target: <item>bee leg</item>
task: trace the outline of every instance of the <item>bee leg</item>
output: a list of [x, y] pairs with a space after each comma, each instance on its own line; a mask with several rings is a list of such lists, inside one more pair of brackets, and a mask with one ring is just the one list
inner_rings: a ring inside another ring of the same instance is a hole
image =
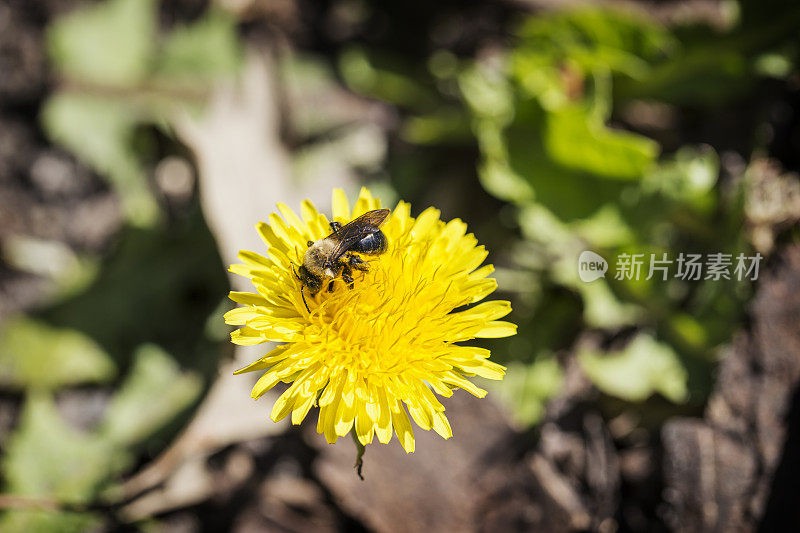
[[352, 253], [347, 255], [347, 262], [348, 266], [362, 271], [368, 271], [369, 267], [367, 263], [360, 258], [360, 257]]
[[352, 290], [354, 287], [354, 279], [349, 275], [345, 273], [342, 274], [342, 279], [348, 284], [348, 288]]
[[327, 292], [332, 293], [334, 290], [334, 281], [336, 280], [330, 280], [327, 287]]
[[352, 270], [346, 262], [343, 266], [343, 270], [341, 275], [343, 280], [347, 283], [349, 289], [354, 289], [354, 280], [352, 277]]
[[341, 223], [334, 221], [333, 221], [329, 223], [331, 229], [333, 233], [337, 233], [340, 228], [341, 230], [342, 225]]
[[307, 246], [311, 247], [314, 243], [315, 242], [310, 240], [308, 241], [307, 242]]

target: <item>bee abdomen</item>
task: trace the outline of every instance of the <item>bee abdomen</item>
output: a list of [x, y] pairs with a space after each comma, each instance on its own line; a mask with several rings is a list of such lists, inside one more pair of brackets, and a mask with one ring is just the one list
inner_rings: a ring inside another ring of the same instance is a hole
[[379, 230], [368, 235], [359, 241], [355, 246], [351, 248], [351, 251], [364, 254], [380, 254], [386, 251], [387, 247], [387, 241], [385, 235]]

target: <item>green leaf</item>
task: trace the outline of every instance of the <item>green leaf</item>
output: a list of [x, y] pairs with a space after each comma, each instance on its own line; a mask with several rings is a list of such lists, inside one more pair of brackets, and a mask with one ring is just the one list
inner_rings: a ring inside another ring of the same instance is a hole
[[585, 66], [590, 69], [599, 65], [621, 71], [635, 70], [629, 62], [639, 63], [643, 61], [656, 59], [675, 46], [675, 41], [668, 30], [645, 15], [626, 10], [603, 7], [587, 6], [566, 11], [556, 12], [544, 17], [530, 17], [519, 32], [521, 43], [520, 48], [527, 52], [548, 55], [555, 59], [572, 56], [582, 57]]
[[347, 50], [340, 56], [339, 69], [345, 82], [354, 91], [401, 106], [417, 109], [434, 109], [439, 103], [437, 96], [427, 87], [418, 81], [425, 78], [427, 71], [422, 69], [415, 73], [413, 65], [404, 65], [398, 58], [390, 57], [378, 58], [361, 48], [354, 47]]
[[719, 173], [719, 160], [715, 151], [710, 147], [697, 148], [690, 146], [683, 146], [674, 155], [662, 161], [648, 172], [643, 181], [643, 191], [650, 193], [656, 192], [670, 199], [683, 202], [701, 210], [708, 211], [715, 206], [715, 198], [713, 190]]
[[27, 533], [31, 532], [42, 533], [83, 533], [87, 531], [102, 531], [100, 518], [88, 513], [62, 513], [47, 511], [31, 511], [15, 510], [6, 512], [0, 519], [0, 531], [11, 533]]
[[[16, 495], [53, 499], [58, 502], [77, 504], [85, 503], [93, 500], [109, 479], [126, 462], [125, 457], [118, 454], [110, 443], [96, 436], [85, 434], [70, 427], [62, 420], [51, 397], [45, 393], [33, 393], [28, 397], [21, 414], [19, 427], [9, 438], [2, 464], [6, 492]], [[15, 511], [4, 515], [0, 524], [1, 531], [86, 531], [97, 519], [88, 514]]]
[[403, 139], [410, 143], [422, 145], [453, 144], [457, 145], [467, 143], [472, 139], [469, 117], [460, 109], [445, 107], [435, 112], [421, 116], [411, 117], [403, 123], [400, 134]]
[[104, 262], [96, 280], [84, 291], [41, 312], [48, 322], [80, 330], [94, 339], [127, 368], [132, 364], [132, 356], [142, 343], [155, 340], [184, 367], [197, 369], [205, 376], [215, 375], [219, 353], [203, 347], [210, 345], [203, 333], [206, 319], [229, 290], [228, 281], [213, 239], [198, 207], [190, 212], [187, 218], [172, 224], [146, 229], [126, 227], [118, 234], [115, 245]]
[[101, 174], [107, 177], [119, 195], [129, 220], [140, 225], [147, 225], [155, 220], [158, 214], [158, 207], [148, 187], [137, 155], [133, 149], [134, 128], [146, 118], [142, 110], [131, 101], [96, 95], [76, 93], [59, 93], [48, 99], [44, 106], [41, 117], [45, 131], [53, 141], [68, 149]]
[[676, 42], [669, 32], [644, 16], [616, 9], [589, 7], [560, 12], [543, 17], [531, 17], [519, 31], [519, 44], [512, 54], [512, 75], [527, 94], [540, 99], [545, 106], [552, 109], [573, 99], [576, 83], [599, 72], [608, 72], [635, 78], [645, 77], [656, 61], [673, 50]]
[[638, 334], [623, 350], [607, 353], [590, 350], [582, 350], [578, 355], [578, 360], [586, 374], [599, 389], [608, 394], [633, 402], [642, 401], [657, 392], [673, 402], [683, 402], [688, 399], [687, 380], [688, 375], [678, 356], [670, 346], [658, 342], [652, 337], [646, 334]]
[[55, 21], [48, 31], [48, 49], [54, 65], [70, 78], [103, 85], [130, 85], [141, 81], [147, 73], [156, 41], [156, 13], [154, 0], [109, 0], [103, 3], [80, 9]]
[[676, 104], [713, 107], [722, 105], [742, 96], [753, 89], [757, 80], [752, 74], [750, 65], [745, 56], [739, 52], [730, 50], [724, 46], [710, 45], [698, 47], [688, 51], [682, 55], [658, 66], [640, 80], [620, 80], [617, 94], [625, 98], [646, 98]]
[[479, 170], [479, 178], [483, 187], [491, 194], [498, 198], [510, 201], [522, 202], [527, 201], [532, 201], [535, 196], [534, 191], [530, 184], [519, 175], [510, 167], [506, 161], [499, 159], [491, 159], [483, 163]]
[[477, 62], [477, 64], [464, 69], [458, 76], [458, 84], [462, 95], [473, 113], [477, 116], [490, 119], [501, 125], [511, 120], [514, 114], [514, 94], [510, 82], [502, 75]]
[[602, 123], [602, 119], [595, 114], [591, 114], [582, 106], [570, 105], [548, 114], [544, 136], [544, 143], [550, 157], [565, 167], [590, 173], [596, 176], [612, 179], [632, 180], [641, 178], [650, 165], [654, 163], [659, 151], [659, 145], [654, 141], [633, 133], [609, 129]]
[[508, 168], [532, 186], [536, 201], [544, 205], [563, 221], [568, 221], [590, 217], [606, 204], [618, 202], [621, 191], [626, 184], [622, 179], [603, 180], [576, 165], [567, 166], [552, 156], [546, 142], [546, 131], [549, 113], [535, 100], [527, 100], [517, 103], [517, 111], [513, 121], [503, 132], [507, 155]]
[[611, 290], [605, 280], [599, 279], [589, 283], [577, 281], [573, 286], [581, 295], [584, 301], [584, 319], [588, 327], [597, 328], [617, 328], [636, 324], [642, 320], [644, 314], [644, 310], [632, 303], [620, 300]]
[[17, 270], [48, 278], [54, 282], [54, 298], [65, 298], [83, 291], [96, 276], [99, 269], [99, 259], [93, 256], [76, 254], [69, 245], [61, 241], [41, 239], [17, 234], [12, 234], [5, 238], [2, 247], [2, 257], [7, 264]]
[[630, 222], [625, 219], [618, 204], [609, 203], [604, 206], [591, 217], [571, 223], [571, 227], [579, 237], [590, 243], [593, 247], [605, 249], [630, 244], [635, 238]]
[[[617, 222], [616, 216], [601, 209], [597, 216], [575, 224], [565, 224], [558, 220], [543, 204], [530, 204], [520, 210], [519, 221], [525, 238], [543, 247], [542, 257], [539, 262], [548, 266], [550, 276], [557, 284], [570, 288], [581, 295], [583, 303], [583, 320], [589, 327], [602, 328], [616, 328], [637, 323], [644, 310], [634, 304], [620, 300], [612, 291], [606, 279], [598, 279], [591, 282], [583, 282], [578, 275], [578, 259], [581, 252], [587, 249], [585, 238], [591, 237], [591, 232], [586, 233], [583, 225], [596, 220], [598, 225], [606, 224], [613, 227]], [[627, 228], [623, 227], [609, 228], [604, 231], [602, 237], [610, 241], [627, 239]]]
[[159, 57], [158, 66], [156, 70], [157, 75], [170, 78], [174, 81], [184, 80], [195, 83], [198, 79], [208, 81], [234, 74], [242, 63], [242, 52], [237, 36], [236, 19], [224, 11], [212, 10], [192, 25], [175, 28], [168, 36]]
[[68, 503], [86, 503], [97, 494], [103, 481], [107, 479], [113, 470], [114, 449], [108, 441], [81, 432], [68, 426], [61, 418], [51, 397], [43, 392], [30, 395], [23, 409], [18, 430], [9, 438], [6, 454], [2, 462], [4, 475], [8, 491], [14, 494], [30, 496], [49, 497]]
[[202, 102], [203, 92], [195, 87], [206, 87], [211, 80], [234, 73], [240, 65], [242, 53], [237, 38], [235, 19], [221, 11], [213, 10], [191, 26], [181, 27], [169, 33], [161, 50], [157, 49], [155, 0], [109, 0], [101, 4], [77, 11], [54, 22], [49, 31], [49, 50], [54, 63], [72, 83], [69, 91], [58, 92], [46, 102], [42, 115], [43, 127], [52, 140], [71, 151], [111, 182], [121, 201], [129, 222], [139, 226], [149, 226], [157, 220], [160, 211], [151, 192], [135, 146], [134, 134], [139, 125], [166, 121], [169, 113], [177, 107]]
[[[99, 172], [109, 175], [121, 184], [133, 174], [138, 174], [139, 170], [130, 147], [134, 127], [144, 119], [138, 109], [129, 103], [117, 99], [77, 93], [60, 93], [49, 99], [44, 108], [42, 117], [44, 127], [54, 141], [69, 149]], [[116, 170], [121, 166], [123, 171]]]
[[502, 383], [495, 383], [488, 385], [491, 389], [493, 394], [510, 410], [513, 420], [522, 427], [530, 427], [539, 421], [543, 415], [546, 401], [560, 391], [563, 381], [563, 373], [557, 361], [551, 356], [541, 356], [532, 364], [513, 363], [509, 365]]
[[129, 445], [137, 444], [161, 428], [193, 403], [201, 392], [202, 381], [196, 373], [183, 373], [170, 355], [155, 345], [144, 345], [137, 350], [133, 367], [121, 389], [112, 399], [100, 432], [114, 442]]
[[0, 335], [0, 383], [7, 387], [35, 387], [54, 389], [62, 386], [89, 383], [105, 382], [111, 379], [116, 373], [115, 365], [105, 352], [90, 338], [73, 329], [55, 328], [29, 318], [19, 317], [6, 321]]

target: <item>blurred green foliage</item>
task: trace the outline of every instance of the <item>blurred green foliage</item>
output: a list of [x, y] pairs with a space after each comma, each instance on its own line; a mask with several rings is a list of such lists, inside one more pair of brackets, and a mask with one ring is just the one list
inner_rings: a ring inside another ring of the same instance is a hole
[[212, 10], [190, 26], [178, 27], [160, 40], [157, 29], [157, 2], [153, 0], [110, 0], [79, 9], [56, 21], [48, 31], [48, 50], [57, 72], [63, 79], [62, 88], [54, 93], [45, 104], [42, 113], [43, 128], [53, 141], [67, 148], [109, 180], [118, 193], [128, 220], [139, 226], [153, 225], [159, 215], [159, 210], [146, 178], [142, 150], [148, 144], [140, 127], [147, 124], [165, 125], [169, 116], [187, 108], [197, 110], [206, 98], [210, 81], [235, 74], [240, 66], [242, 54], [236, 32], [235, 18], [221, 11]]
[[102, 270], [84, 292], [54, 304], [38, 313], [41, 318], [56, 326], [73, 328], [88, 334], [109, 353], [123, 370], [128, 368], [133, 353], [142, 342], [155, 342], [162, 346], [183, 364], [208, 375], [215, 371], [216, 357], [214, 346], [204, 335], [207, 317], [213, 312], [228, 289], [227, 278], [213, 238], [205, 224], [199, 206], [195, 205], [184, 217], [168, 226], [160, 225], [149, 229], [130, 227], [121, 230], [114, 252], [104, 261]]
[[[27, 397], [18, 428], [9, 440], [1, 463], [6, 493], [30, 497], [39, 497], [69, 504], [89, 504], [98, 500], [103, 490], [109, 488], [115, 477], [131, 465], [134, 458], [132, 447], [140, 444], [192, 404], [200, 394], [202, 381], [197, 373], [183, 373], [167, 353], [153, 345], [144, 345], [137, 350], [133, 368], [119, 390], [113, 396], [101, 422], [87, 432], [74, 429], [62, 419], [49, 392], [33, 388]], [[0, 517], [0, 531], [83, 531], [97, 520], [90, 514], [14, 511]]]
[[50, 327], [46, 324], [29, 318], [18, 317], [4, 322], [0, 336], [0, 382], [4, 388], [26, 388], [51, 389], [76, 384], [106, 382], [113, 378], [117, 370], [110, 357], [89, 337], [75, 330]]
[[[719, 171], [717, 157], [710, 148], [686, 147], [674, 155], [659, 158], [659, 143], [643, 135], [608, 127], [615, 108], [626, 103], [614, 97], [618, 80], [645, 81], [685, 45], [664, 28], [637, 16], [608, 9], [588, 8], [530, 20], [518, 30], [518, 46], [493, 63], [468, 64], [458, 79], [473, 118], [473, 125], [483, 157], [481, 180], [489, 192], [518, 206], [520, 228], [528, 243], [517, 250], [517, 263], [580, 295], [584, 311], [562, 318], [563, 324], [575, 321], [613, 333], [623, 327], [637, 325], [664, 342], [637, 336], [619, 355], [584, 354], [580, 361], [588, 376], [606, 393], [640, 402], [656, 391], [674, 401], [702, 402], [707, 394], [715, 347], [729, 338], [740, 317], [746, 293], [726, 282], [648, 281], [644, 279], [614, 280], [614, 259], [623, 253], [668, 254], [673, 261], [681, 251], [735, 253], [746, 249], [740, 233], [741, 217], [738, 202], [725, 200], [714, 189]], [[611, 263], [607, 277], [587, 284], [577, 277], [577, 256], [585, 249], [596, 251]], [[551, 300], [541, 294], [520, 332], [525, 332], [553, 309]], [[657, 98], [641, 93], [639, 98]], [[542, 355], [553, 348], [542, 347]]]
[[[159, 129], [169, 134], [168, 121], [178, 114], [200, 112], [214, 83], [238, 72], [243, 57], [234, 16], [211, 8], [192, 23], [160, 35], [157, 0], [110, 0], [83, 6], [54, 21], [47, 31], [47, 49], [56, 74], [54, 91], [43, 104], [41, 118], [44, 133], [109, 181], [122, 205], [126, 223], [103, 258], [56, 258], [82, 272], [59, 281], [64, 287], [49, 304], [30, 315], [6, 319], [0, 332], [0, 383], [6, 391], [24, 391], [18, 425], [5, 442], [1, 465], [4, 493], [77, 506], [112, 505], [119, 477], [146, 454], [157, 453], [179, 432], [214, 374], [222, 351], [220, 334], [206, 324], [223, 324], [221, 302], [229, 287], [223, 265], [196, 198], [176, 213], [159, 200], [149, 176]], [[1, 531], [85, 531], [99, 525], [98, 512], [17, 511], [4, 512], [0, 517]], [[108, 395], [101, 417], [93, 421], [90, 413], [79, 413], [80, 429], [61, 411], [59, 398], [78, 398], [81, 393], [79, 386]], [[22, 240], [13, 250], [15, 259], [45, 258], [43, 248]]]
[[648, 334], [638, 334], [623, 350], [604, 353], [597, 350], [585, 350], [578, 353], [579, 362], [590, 379], [604, 392], [629, 401], [644, 401], [656, 391], [673, 402], [686, 401], [688, 393], [686, 385], [687, 373], [674, 350], [668, 345], [656, 341]]
[[507, 374], [503, 381], [503, 387], [493, 387], [496, 397], [507, 404], [515, 407], [511, 412], [514, 422], [523, 427], [533, 425], [543, 417], [546, 400], [557, 393], [561, 388], [563, 380], [563, 372], [557, 360], [553, 356], [545, 355], [530, 364], [515, 362], [510, 363], [507, 368]]
[[[23, 389], [26, 393], [19, 425], [8, 440], [1, 465], [5, 493], [82, 505], [113, 499], [114, 485], [142, 451], [163, 448], [182, 426], [216, 369], [221, 350], [220, 336], [207, 334], [207, 322], [222, 323], [222, 315], [227, 308], [218, 305], [227, 288], [226, 276], [212, 238], [196, 206], [185, 219], [166, 227], [124, 229], [115, 251], [103, 263], [99, 274], [85, 290], [43, 309], [31, 317], [20, 317], [6, 321], [0, 335], [0, 382], [6, 390]], [[101, 418], [85, 430], [76, 429], [66, 422], [54, 404], [53, 393], [71, 394], [69, 386], [99, 384], [113, 387]], [[83, 531], [97, 523], [96, 513], [13, 511], [0, 516], [0, 531]]]
[[[113, 449], [110, 444], [95, 436], [87, 435], [70, 427], [61, 418], [51, 397], [45, 393], [33, 392], [28, 398], [21, 414], [19, 427], [9, 440], [2, 462], [2, 469], [5, 480], [4, 491], [12, 494], [59, 499], [72, 504], [84, 503], [94, 498], [100, 489], [100, 484], [113, 470]], [[55, 513], [48, 511], [9, 511], [0, 518], [0, 529], [7, 531], [83, 531], [98, 523], [97, 518], [87, 513]]]
[[60, 19], [51, 27], [48, 37], [50, 56], [61, 72], [73, 79], [104, 85], [129, 86], [144, 79], [150, 67], [149, 62], [155, 47], [156, 5], [155, 0], [112, 0], [70, 14]]
[[[673, 278], [678, 253], [750, 253], [744, 237], [741, 183], [719, 183], [720, 159], [712, 147], [693, 143], [664, 150], [663, 141], [626, 128], [620, 118], [632, 104], [676, 114], [681, 103], [713, 108], [752, 92], [761, 76], [788, 76], [798, 55], [790, 24], [771, 17], [747, 20], [755, 8], [745, 0], [740, 19], [728, 8], [728, 30], [697, 24], [667, 28], [641, 14], [608, 7], [587, 7], [542, 14], [520, 22], [508, 49], [493, 49], [477, 59], [459, 58], [445, 49], [432, 52], [425, 70], [380, 50], [350, 47], [339, 56], [342, 76], [352, 89], [398, 106], [403, 112], [402, 137], [425, 154], [431, 148], [478, 142], [480, 182], [491, 195], [514, 206], [521, 239], [511, 245], [515, 270], [497, 272], [501, 289], [519, 292], [515, 317], [520, 325], [518, 339], [492, 345], [492, 350], [511, 363], [507, 379], [494, 389], [509, 402], [520, 421], [536, 422], [544, 400], [559, 388], [532, 386], [541, 374], [558, 381], [549, 370], [554, 352], [569, 347], [581, 329], [599, 330], [622, 347], [585, 350], [579, 363], [602, 392], [630, 401], [643, 401], [655, 392], [675, 402], [701, 406], [708, 394], [718, 346], [728, 341], [741, 320], [749, 289], [747, 282], [723, 280], [685, 281]], [[624, 279], [614, 279], [615, 258], [624, 253], [660, 257], [666, 252], [673, 263], [668, 280]], [[607, 277], [587, 284], [577, 277], [577, 258], [582, 250], [593, 250], [610, 261]], [[786, 8], [786, 16], [794, 21], [800, 14], [797, 8]], [[399, 167], [412, 169], [409, 157]]]
[[[451, 199], [452, 204], [484, 209], [469, 219], [470, 227], [495, 251], [500, 288], [513, 294], [518, 336], [490, 344], [495, 358], [508, 365], [507, 377], [492, 392], [506, 402], [519, 426], [532, 426], [542, 417], [547, 399], [560, 392], [564, 379], [562, 354], [574, 352], [584, 373], [609, 400], [638, 403], [665, 398], [654, 417], [703, 406], [719, 349], [739, 326], [750, 288], [740, 281], [614, 280], [614, 259], [621, 254], [731, 253], [751, 252], [742, 232], [742, 183], [721, 178], [720, 155], [698, 135], [672, 130], [668, 118], [691, 108], [699, 118], [693, 129], [713, 120], [713, 111], [751, 95], [764, 79], [783, 79], [798, 72], [800, 7], [744, 0], [726, 3], [725, 29], [701, 24], [662, 26], [646, 16], [602, 6], [540, 13], [516, 19], [510, 36], [476, 51], [438, 45], [444, 37], [413, 43], [402, 26], [403, 42], [384, 47], [357, 38], [328, 54], [289, 54], [278, 62], [288, 102], [300, 102], [288, 111], [295, 175], [354, 173], [378, 181], [386, 205], [396, 193], [408, 200]], [[6, 321], [0, 331], [0, 386], [24, 394], [19, 424], [4, 443], [2, 470], [5, 492], [81, 505], [108, 501], [119, 478], [147, 453], [161, 448], [181, 427], [218, 364], [227, 282], [216, 247], [196, 201], [174, 220], [161, 205], [148, 176], [161, 133], [169, 137], [171, 116], [201, 111], [215, 82], [235, 74], [243, 63], [239, 31], [234, 15], [212, 6], [188, 24], [160, 29], [157, 0], [107, 0], [91, 3], [53, 21], [47, 32], [47, 49], [54, 71], [54, 89], [43, 105], [40, 118], [45, 134], [108, 180], [122, 204], [127, 222], [110, 251], [64, 283], [72, 288], [42, 310]], [[83, 531], [97, 526], [99, 514], [13, 511], [0, 516], [2, 531]], [[93, 387], [109, 396], [102, 416], [81, 430], [66, 420], [56, 399], [77, 387]], [[389, 111], [388, 126], [353, 122], [352, 101], [324, 98], [342, 92], [341, 81], [352, 91], [380, 101]], [[611, 262], [606, 278], [587, 283], [578, 278], [577, 256], [591, 249]], [[648, 110], [667, 124], [643, 125], [630, 122], [631, 109]], [[747, 151], [764, 147], [758, 133], [744, 133]], [[361, 20], [381, 6], [352, 3]], [[473, 173], [485, 191], [471, 189]], [[318, 101], [334, 103], [320, 111]]]
[[110, 402], [103, 422], [99, 427], [99, 433], [106, 439], [118, 445], [130, 446], [140, 443], [169, 422], [179, 413], [191, 405], [198, 397], [202, 389], [202, 379], [198, 372], [183, 372], [170, 355], [155, 345], [142, 345], [136, 352], [133, 366], [127, 378]]

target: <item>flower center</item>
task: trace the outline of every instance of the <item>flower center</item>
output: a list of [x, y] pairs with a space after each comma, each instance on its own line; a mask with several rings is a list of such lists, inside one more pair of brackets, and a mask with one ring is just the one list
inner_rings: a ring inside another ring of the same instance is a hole
[[[437, 270], [419, 268], [420, 256], [426, 252], [418, 246], [393, 246], [385, 253], [374, 258], [364, 257], [370, 263], [368, 272], [354, 272], [354, 285], [351, 290], [341, 278], [334, 281], [334, 290], [329, 293], [324, 289], [315, 297], [321, 304], [311, 313], [308, 333], [313, 333], [320, 350], [327, 352], [324, 360], [328, 366], [353, 365], [366, 373], [397, 372], [418, 361], [416, 356], [424, 348], [427, 353], [432, 349], [443, 348], [439, 328], [444, 318], [453, 308], [447, 297], [448, 282], [437, 278]], [[403, 265], [415, 265], [409, 269]]]

